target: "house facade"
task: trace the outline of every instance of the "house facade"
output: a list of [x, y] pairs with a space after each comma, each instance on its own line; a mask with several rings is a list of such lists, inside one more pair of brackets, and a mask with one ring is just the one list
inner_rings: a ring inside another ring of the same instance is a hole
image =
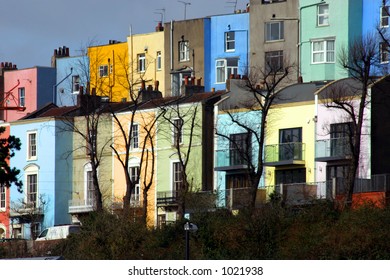
[[159, 23], [154, 32], [143, 34], [137, 34], [131, 35], [127, 38], [129, 54], [129, 64], [130, 82], [133, 86], [133, 92], [137, 93], [141, 87], [142, 81], [145, 81], [146, 87], [151, 86], [154, 88], [157, 81], [159, 85], [159, 89], [165, 97], [165, 90], [166, 86], [165, 73], [166, 69], [165, 64], [166, 63], [165, 58], [166, 54], [164, 49], [165, 43], [164, 29], [161, 23]]
[[[19, 119], [53, 101], [53, 87], [56, 82], [56, 73], [55, 68], [49, 67], [41, 67], [37, 66], [35, 67], [4, 72], [4, 91], [9, 93], [8, 97], [4, 102], [4, 120], [10, 122]], [[13, 108], [17, 107], [26, 108], [23, 110], [14, 110], [6, 109], [9, 107]]]
[[209, 65], [205, 62], [210, 60], [210, 41], [205, 38], [209, 38], [210, 26], [210, 18], [195, 19], [180, 21], [172, 21], [164, 24], [164, 43], [165, 86], [165, 96], [178, 96], [184, 93], [183, 88], [186, 78], [190, 80], [192, 84], [204, 83], [205, 76], [210, 72]]
[[[71, 222], [68, 212], [68, 202], [72, 194], [73, 177], [71, 172], [72, 160], [66, 156], [72, 151], [72, 134], [67, 131], [61, 116], [65, 111], [53, 105], [48, 105], [41, 110], [20, 120], [11, 123], [11, 134], [22, 140], [22, 149], [15, 154], [10, 163], [21, 171], [20, 176], [23, 183], [22, 193], [18, 192], [15, 186], [10, 187], [10, 227], [11, 237], [29, 239], [37, 236], [42, 229], [59, 224], [67, 224]], [[67, 107], [66, 111], [72, 109]]]
[[246, 13], [240, 13], [227, 15], [211, 16], [210, 19], [210, 36], [205, 39], [211, 42], [205, 44], [210, 46], [210, 60], [204, 62], [209, 64], [208, 69], [210, 69], [209, 75], [204, 76], [204, 81], [205, 91], [209, 91], [213, 88], [216, 90], [226, 90], [226, 80], [230, 78], [230, 76], [239, 76], [248, 75], [249, 59], [248, 61], [249, 47], [249, 13], [245, 12]]

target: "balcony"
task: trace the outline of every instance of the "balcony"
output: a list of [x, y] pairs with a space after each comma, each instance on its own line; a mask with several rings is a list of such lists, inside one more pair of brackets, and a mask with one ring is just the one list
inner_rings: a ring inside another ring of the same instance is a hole
[[27, 203], [22, 203], [11, 207], [10, 216], [11, 217], [27, 217], [44, 215], [44, 208], [41, 206], [37, 206], [35, 203], [31, 202], [25, 202]]
[[248, 167], [247, 163], [242, 156], [242, 152], [241, 152], [237, 149], [224, 149], [222, 150], [217, 150], [216, 153], [216, 164], [215, 171], [229, 171], [246, 170]]
[[178, 191], [166, 191], [164, 192], [157, 192], [157, 206], [177, 206]]
[[347, 160], [351, 158], [351, 152], [348, 137], [343, 137], [341, 138], [335, 138], [320, 140], [316, 140], [316, 149], [315, 160], [319, 162], [330, 162], [334, 161]]
[[90, 212], [95, 211], [96, 207], [95, 208], [96, 204], [94, 199], [82, 200], [79, 199], [69, 200], [69, 214], [75, 214], [86, 213]]
[[265, 154], [264, 165], [269, 166], [305, 166], [305, 144], [298, 142], [292, 142], [290, 143], [286, 143], [270, 145], [265, 145]]

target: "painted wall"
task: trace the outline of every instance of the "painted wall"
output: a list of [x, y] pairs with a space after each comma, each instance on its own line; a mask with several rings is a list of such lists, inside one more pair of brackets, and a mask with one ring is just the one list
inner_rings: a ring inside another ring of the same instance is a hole
[[[10, 236], [9, 218], [10, 210], [10, 190], [7, 188], [5, 188], [5, 208], [0, 208], [0, 238], [4, 237], [5, 238], [9, 238]], [[8, 123], [4, 123], [0, 126], [5, 127], [5, 132], [0, 135], [1, 138], [8, 138], [10, 134], [10, 127]]]
[[79, 91], [74, 91], [72, 86], [72, 77], [78, 75], [80, 78], [80, 86], [83, 86], [85, 90], [87, 83], [89, 80], [89, 58], [86, 56], [79, 56], [75, 57], [65, 57], [57, 58], [56, 63], [56, 71], [57, 75], [56, 84], [54, 90], [56, 93], [56, 97], [55, 104], [58, 106], [73, 106], [77, 104], [77, 98]]
[[[194, 19], [179, 21], [174, 21], [164, 24], [164, 32], [165, 62], [164, 60], [165, 70], [165, 93], [166, 97], [171, 95], [171, 75], [168, 74], [174, 70], [179, 70], [185, 68], [191, 68], [195, 73], [195, 79], [201, 78], [203, 82], [207, 74], [205, 71], [206, 60], [204, 59], [208, 57], [209, 48], [205, 48], [205, 36], [209, 27], [210, 18], [202, 18], [198, 19]], [[188, 40], [190, 49], [188, 61], [179, 61], [179, 43], [182, 39], [183, 35], [184, 40]]]
[[[109, 97], [110, 101], [118, 102], [125, 98], [129, 101], [129, 88], [130, 88], [128, 76], [129, 67], [128, 52], [128, 46], [127, 42], [115, 42], [105, 45], [89, 47], [88, 54], [90, 66], [90, 81], [91, 89], [95, 87], [97, 95]], [[100, 78], [99, 67], [104, 65], [108, 67], [108, 75]]]
[[[216, 83], [216, 59], [235, 58], [239, 59], [238, 68], [238, 75], [248, 75], [249, 33], [249, 13], [243, 13], [241, 14], [236, 14], [216, 16], [210, 17], [210, 37], [205, 37], [205, 44], [210, 41], [210, 60], [205, 60], [205, 66], [207, 63], [210, 75], [206, 75], [204, 83], [206, 92], [211, 90], [212, 87], [216, 90], [222, 90], [226, 89], [226, 83]], [[225, 51], [225, 32], [229, 31], [235, 31], [235, 51]]]
[[[129, 59], [130, 73], [134, 73], [130, 76], [130, 80], [133, 80], [134, 87], [134, 91], [137, 92], [141, 86], [141, 80], [145, 81], [146, 86], [151, 85], [154, 89], [155, 85], [155, 81], [159, 81], [159, 89], [165, 97], [165, 80], [166, 70], [164, 65], [165, 61], [164, 38], [164, 32], [162, 31], [157, 32], [142, 34], [136, 34], [127, 38], [129, 53]], [[145, 61], [146, 67], [145, 72], [139, 72], [137, 65], [138, 61], [137, 54], [144, 54], [146, 62]], [[157, 69], [157, 54], [159, 51], [161, 55], [161, 68]]]
[[[183, 143], [181, 146], [181, 151], [184, 156], [187, 154], [190, 137], [189, 138], [191, 120], [195, 117], [195, 128], [193, 133], [192, 142], [187, 169], [187, 176], [188, 180], [192, 186], [192, 191], [201, 190], [202, 188], [202, 136], [202, 108], [200, 103], [191, 103], [187, 104], [181, 104], [179, 109], [180, 115], [184, 117], [183, 134]], [[162, 118], [160, 118], [157, 125], [157, 146], [158, 150], [157, 159], [157, 168], [156, 173], [157, 177], [156, 192], [168, 192], [172, 190], [172, 176], [173, 172], [172, 167], [173, 162], [178, 161], [178, 156], [177, 151], [173, 145], [173, 137], [171, 125], [167, 121]], [[167, 107], [167, 116], [174, 118], [178, 116], [176, 114], [177, 110], [175, 107]], [[158, 214], [164, 213], [159, 207]], [[197, 112], [195, 113], [195, 108], [197, 108]]]
[[[150, 109], [136, 112], [133, 122], [131, 122], [131, 112], [118, 113], [117, 116], [122, 126], [128, 136], [130, 125], [131, 123], [138, 124], [139, 138], [139, 148], [130, 150], [129, 159], [129, 166], [140, 166], [141, 160], [142, 159], [142, 167], [140, 171], [140, 202], [143, 203], [143, 190], [144, 184], [152, 183], [148, 193], [148, 200], [147, 213], [148, 217], [147, 221], [148, 225], [153, 226], [156, 224], [156, 207], [155, 186], [156, 174], [151, 171], [155, 170], [157, 162], [157, 158], [155, 158], [154, 167], [151, 156], [145, 153], [151, 152], [152, 146], [156, 149], [156, 140], [153, 136], [153, 146], [149, 140], [146, 140], [147, 136], [146, 130], [150, 131], [151, 135], [155, 136], [155, 130], [156, 126], [153, 126], [156, 114], [156, 109]], [[122, 203], [126, 190], [126, 182], [122, 165], [115, 155], [113, 157], [113, 177], [114, 181], [113, 200]], [[122, 159], [124, 160], [126, 151], [125, 150], [124, 138], [119, 129], [120, 129], [117, 122], [113, 120], [114, 146], [118, 151]], [[143, 149], [145, 154], [142, 158]]]
[[[217, 116], [216, 128], [219, 133], [228, 136], [232, 134], [242, 133], [246, 133], [247, 131], [237, 124], [233, 122], [231, 116], [225, 112], [221, 111]], [[247, 126], [251, 128], [259, 134], [260, 134], [260, 127], [261, 111], [252, 111], [236, 110], [231, 113], [234, 119]], [[223, 162], [225, 158], [229, 156], [230, 141], [224, 137], [220, 136], [216, 136], [216, 145], [215, 149], [216, 151], [215, 156], [216, 156], [215, 160], [216, 166], [219, 162]], [[222, 192], [226, 190], [226, 171], [215, 171], [215, 188], [218, 192]], [[254, 135], [252, 135], [252, 146], [251, 144], [252, 152], [252, 163], [257, 167], [257, 162], [259, 147]], [[264, 179], [262, 178], [259, 184], [259, 187], [264, 185]]]
[[[38, 204], [41, 197], [46, 202], [41, 229], [58, 224], [63, 224], [70, 223], [70, 215], [68, 215], [68, 201], [71, 196], [72, 177], [71, 172], [71, 163], [64, 158], [64, 154], [70, 151], [71, 147], [71, 139], [69, 135], [65, 134], [58, 135], [61, 130], [58, 123], [50, 119], [40, 119], [38, 120], [20, 120], [11, 124], [11, 134], [21, 139], [22, 145], [21, 150], [11, 160], [11, 165], [21, 170], [20, 177], [24, 182], [23, 193], [19, 193], [14, 185], [11, 189], [11, 212], [13, 206], [26, 198], [27, 188], [27, 172], [29, 172], [29, 168], [35, 168], [37, 173], [38, 187]], [[27, 158], [28, 146], [28, 132], [37, 132], [37, 155], [36, 159], [31, 160]], [[30, 231], [29, 226], [24, 225], [23, 234], [24, 238], [30, 238]]]
[[[304, 156], [306, 172], [306, 182], [315, 182], [314, 169], [315, 166], [314, 161], [314, 142], [315, 128], [313, 119], [314, 115], [314, 95], [312, 101], [290, 103], [272, 107], [268, 115], [266, 135], [266, 145], [270, 145], [279, 144], [279, 129], [295, 128], [302, 127], [302, 143], [304, 143]], [[266, 167], [265, 172], [265, 182], [266, 186], [270, 186], [275, 185], [275, 167]], [[287, 167], [276, 167], [280, 170]]]
[[[112, 167], [113, 162], [112, 153], [110, 146], [112, 137], [112, 126], [111, 117], [105, 115], [101, 115], [99, 123], [97, 136], [97, 150], [101, 157], [101, 161], [98, 170], [98, 178], [102, 194], [103, 204], [106, 207], [111, 207], [112, 197], [112, 178], [113, 174]], [[87, 152], [85, 139], [77, 133], [73, 132], [73, 190], [71, 199], [76, 202], [82, 200], [85, 204], [86, 196], [86, 180], [85, 173], [90, 161]], [[82, 131], [87, 131], [86, 126], [86, 118], [82, 116], [75, 118], [75, 126]]]
[[[298, 35], [298, 8], [299, 0], [292, 0], [281, 2], [277, 2], [269, 4], [262, 4], [262, 1], [256, 0], [251, 0], [250, 3], [250, 54], [249, 58], [251, 71], [260, 75], [261, 71], [265, 69], [265, 52], [276, 51], [283, 50], [284, 60], [284, 64], [290, 66], [299, 65], [298, 50], [297, 43], [299, 42]], [[270, 42], [266, 42], [265, 35], [265, 29], [266, 23], [273, 22], [276, 21], [284, 21], [284, 39]], [[289, 77], [285, 82], [296, 82], [299, 76], [297, 71], [293, 71]]]
[[[346, 1], [330, 0], [325, 2], [329, 5], [329, 25], [321, 26], [317, 26], [317, 10], [319, 1], [315, 0], [300, 0], [300, 16], [301, 20], [300, 27], [300, 38], [301, 73], [304, 82], [327, 80], [334, 80], [347, 77], [346, 71], [336, 62], [342, 48], [349, 48], [354, 39], [362, 35], [362, 19], [363, 11], [362, 0], [352, 0]], [[314, 64], [312, 61], [312, 40], [318, 40], [325, 39], [330, 38], [335, 39], [335, 57], [334, 62], [324, 63], [318, 63]]]

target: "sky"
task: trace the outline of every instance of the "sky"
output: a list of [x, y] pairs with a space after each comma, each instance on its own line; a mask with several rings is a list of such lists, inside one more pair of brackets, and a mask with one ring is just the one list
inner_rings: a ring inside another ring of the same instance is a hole
[[100, 45], [105, 44], [110, 40], [126, 41], [131, 29], [133, 34], [153, 33], [158, 22], [162, 20], [166, 22], [173, 20], [179, 20], [195, 18], [201, 18], [207, 16], [233, 13], [234, 8], [243, 10], [249, 0], [115, 0], [0, 0], [1, 13], [0, 18], [0, 62], [10, 62], [17, 65], [18, 69], [22, 69], [37, 66], [50, 66], [51, 57], [56, 49], [63, 46], [69, 47], [71, 56], [81, 55], [81, 50], [92, 43]]

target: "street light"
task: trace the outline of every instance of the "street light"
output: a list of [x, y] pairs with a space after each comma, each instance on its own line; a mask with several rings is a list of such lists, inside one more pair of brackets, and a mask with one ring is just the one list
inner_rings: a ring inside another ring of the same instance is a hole
[[193, 224], [188, 221], [184, 224], [185, 238], [185, 259], [187, 260], [191, 259], [189, 257], [190, 248], [189, 247], [189, 237], [190, 232], [196, 232], [198, 229], [197, 225]]

